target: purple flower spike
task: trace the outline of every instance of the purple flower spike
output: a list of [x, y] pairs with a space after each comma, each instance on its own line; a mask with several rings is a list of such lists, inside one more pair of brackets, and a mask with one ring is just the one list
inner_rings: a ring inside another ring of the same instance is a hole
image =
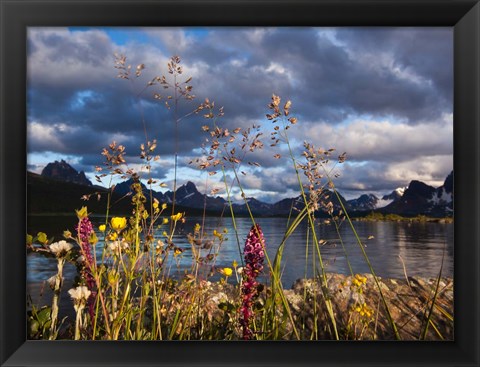
[[92, 225], [88, 217], [85, 217], [81, 219], [78, 230], [82, 251], [85, 257], [85, 268], [83, 274], [88, 288], [91, 292], [90, 296], [88, 299], [88, 308], [92, 321], [94, 317], [94, 302], [97, 292], [95, 289], [95, 281], [91, 272], [91, 267], [93, 267], [94, 261], [93, 255], [91, 250], [91, 246], [89, 240], [90, 236], [94, 230]]
[[250, 320], [254, 315], [252, 307], [254, 301], [258, 295], [258, 283], [256, 279], [263, 269], [265, 241], [261, 227], [257, 224], [251, 227], [251, 229], [247, 237], [244, 249], [245, 268], [243, 272], [242, 293], [242, 305], [240, 309], [240, 323], [242, 327], [244, 340], [251, 340], [254, 334], [250, 328]]

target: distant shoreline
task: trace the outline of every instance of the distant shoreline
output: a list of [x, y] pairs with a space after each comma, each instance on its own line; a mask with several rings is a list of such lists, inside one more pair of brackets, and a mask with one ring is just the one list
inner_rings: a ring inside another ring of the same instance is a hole
[[[382, 217], [377, 217], [377, 214], [382, 215], [381, 213], [376, 213], [372, 216], [363, 214], [357, 215], [349, 213], [349, 217], [353, 220], [360, 221], [418, 221], [431, 222], [454, 223], [454, 217], [430, 217], [422, 215], [418, 215], [413, 217], [401, 216], [393, 214], [387, 214]], [[29, 212], [26, 216], [57, 216], [74, 217], [77, 215], [72, 212]], [[256, 215], [257, 218], [288, 218], [288, 215]], [[132, 213], [116, 212], [110, 212], [109, 217], [116, 216], [127, 216]], [[216, 217], [220, 216], [220, 213], [207, 213], [205, 217]], [[89, 217], [100, 218], [105, 217], [105, 215], [92, 213]], [[323, 216], [319, 216], [315, 219], [326, 221], [330, 220], [330, 217]], [[195, 217], [199, 217], [203, 216], [196, 213], [191, 213], [194, 215], [189, 215], [188, 210], [186, 210], [186, 216]], [[244, 218], [248, 218], [250, 215], [236, 214], [235, 217]], [[228, 212], [221, 215], [226, 218], [231, 218]]]

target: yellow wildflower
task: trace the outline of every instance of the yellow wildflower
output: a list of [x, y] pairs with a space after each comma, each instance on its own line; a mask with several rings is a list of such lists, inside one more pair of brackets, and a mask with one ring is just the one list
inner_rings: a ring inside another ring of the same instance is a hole
[[26, 243], [27, 245], [31, 245], [33, 241], [33, 236], [32, 236], [28, 234], [26, 236]]
[[113, 217], [111, 220], [110, 224], [112, 228], [113, 229], [119, 232], [125, 228], [127, 224], [127, 219], [124, 217]]
[[115, 232], [111, 232], [113, 233], [110, 233], [107, 237], [108, 240], [113, 241], [117, 240], [118, 236], [119, 235]]
[[106, 228], [106, 226], [107, 225], [103, 224], [99, 226], [99, 231], [104, 232], [105, 232]]
[[373, 310], [365, 303], [362, 304], [357, 306], [354, 310], [355, 312], [359, 313], [359, 315], [367, 319], [370, 319], [373, 315]]
[[357, 274], [356, 273], [355, 278], [358, 282], [358, 283], [362, 284], [366, 284], [367, 280], [367, 278], [366, 277], [359, 274]]
[[221, 268], [220, 272], [227, 277], [232, 275], [233, 272], [231, 268], [226, 267], [222, 269]]
[[174, 251], [174, 255], [175, 257], [183, 253], [183, 250], [180, 248], [176, 247]]
[[83, 206], [81, 209], [77, 210], [75, 210], [78, 218], [80, 220], [87, 217], [88, 215], [88, 210], [86, 206]]
[[161, 208], [163, 209], [161, 210], [165, 210], [167, 208], [167, 204], [165, 203], [163, 203]]
[[39, 232], [37, 235], [37, 239], [40, 243], [45, 244], [48, 242], [48, 239], [47, 235], [43, 232]]
[[167, 224], [169, 222], [168, 219], [169, 218], [163, 218], [162, 224]]
[[177, 221], [181, 219], [183, 215], [182, 213], [178, 213], [176, 214], [171, 216], [171, 219], [176, 222]]
[[88, 240], [91, 245], [95, 245], [98, 241], [98, 239], [95, 233], [96, 232], [91, 232], [91, 233]]

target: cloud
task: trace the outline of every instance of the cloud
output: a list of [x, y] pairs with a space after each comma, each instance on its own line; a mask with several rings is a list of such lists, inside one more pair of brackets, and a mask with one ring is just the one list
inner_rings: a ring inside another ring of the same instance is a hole
[[290, 130], [297, 139], [308, 136], [308, 141], [324, 149], [335, 148], [338, 153], [347, 152], [348, 160], [359, 161], [393, 162], [407, 159], [413, 156], [418, 158], [441, 155], [453, 155], [453, 122], [450, 115], [445, 115], [443, 121], [423, 123], [414, 126], [404, 123], [393, 122], [386, 120], [355, 120], [339, 127], [333, 127], [326, 123], [312, 123], [298, 124], [295, 129]]
[[[233, 28], [220, 27], [200, 28], [140, 28], [119, 30], [108, 28], [30, 28], [28, 32], [28, 154], [41, 154], [47, 150], [59, 155], [75, 157], [81, 168], [90, 171], [102, 162], [101, 150], [113, 140], [126, 146], [129, 159], [137, 165], [139, 146], [146, 140], [157, 139], [157, 151], [163, 162], [153, 173], [163, 180], [172, 180], [172, 153], [178, 151], [183, 178], [201, 173], [185, 166], [185, 159], [196, 155], [205, 138], [200, 127], [208, 122], [199, 114], [190, 114], [206, 97], [215, 102], [216, 108], [223, 106], [226, 115], [215, 122], [229, 129], [263, 123], [265, 149], [247, 155], [246, 160], [260, 162], [261, 170], [246, 166], [245, 186], [266, 199], [292, 193], [297, 186], [285, 148], [274, 149], [269, 146], [269, 130], [272, 124], [264, 119], [272, 93], [280, 95], [284, 101], [292, 99], [293, 111], [300, 124], [289, 130], [295, 154], [300, 155], [303, 140], [348, 152], [348, 162], [341, 182], [345, 189], [386, 189], [407, 179], [422, 178], [430, 182], [440, 182], [451, 167], [453, 144], [453, 31], [449, 28]], [[166, 66], [171, 55], [181, 55], [184, 72], [177, 81], [182, 84], [189, 76], [196, 99], [190, 102], [180, 99], [177, 110], [170, 96], [174, 95], [172, 88], [165, 89], [160, 85], [146, 86], [155, 77], [165, 75], [173, 82]], [[140, 62], [147, 66], [138, 79], [132, 75], [131, 81], [118, 79], [114, 63], [114, 53], [125, 54], [133, 71]], [[160, 101], [153, 98], [155, 92], [163, 95]], [[281, 153], [282, 159], [272, 158], [275, 153]], [[177, 125], [174, 120], [186, 115]]]
[[340, 191], [360, 191], [387, 193], [398, 187], [405, 187], [413, 180], [418, 180], [434, 187], [441, 186], [448, 174], [452, 171], [453, 163], [453, 159], [452, 155], [437, 155], [439, 156], [423, 157], [421, 160], [416, 157], [406, 160], [392, 163], [380, 162], [369, 162], [364, 164], [358, 165], [346, 163], [339, 168], [340, 176], [335, 182]]

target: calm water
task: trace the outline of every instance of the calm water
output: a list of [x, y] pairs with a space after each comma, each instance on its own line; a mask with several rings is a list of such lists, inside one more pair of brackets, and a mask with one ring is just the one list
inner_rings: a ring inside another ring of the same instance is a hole
[[[453, 224], [429, 223], [363, 222], [354, 222], [357, 232], [364, 243], [366, 252], [377, 274], [383, 277], [404, 278], [403, 260], [408, 276], [415, 275], [433, 277], [438, 275], [444, 252], [443, 276], [453, 276]], [[287, 242], [284, 250], [283, 273], [283, 282], [285, 287], [290, 287], [295, 279], [312, 275], [311, 265], [312, 253], [311, 245], [307, 247], [307, 226], [303, 222]], [[346, 257], [333, 224], [320, 224], [317, 229], [318, 238], [326, 241], [321, 250], [324, 263], [328, 272], [349, 273]], [[241, 264], [241, 257], [232, 224], [230, 219], [205, 218], [205, 233], [212, 233], [214, 229], [227, 228], [228, 233], [216, 260], [216, 267], [231, 267], [233, 259]], [[58, 240], [62, 239], [62, 231], [69, 228], [73, 233], [76, 217], [37, 216], [28, 218], [28, 233], [35, 234], [41, 230]], [[56, 273], [56, 262], [52, 259], [47, 259], [34, 253], [27, 256], [27, 282], [30, 284], [42, 282]], [[259, 218], [258, 222], [264, 231], [268, 253], [272, 260], [283, 237], [287, 222], [285, 218]], [[340, 230], [348, 258], [355, 273], [370, 272], [350, 227], [344, 222]], [[187, 222], [178, 231], [174, 241], [176, 245], [185, 249], [177, 267], [176, 263], [171, 264], [174, 273], [191, 264], [191, 255], [190, 246], [186, 240], [186, 234], [193, 232], [194, 223], [201, 223], [202, 218], [188, 218]], [[252, 224], [248, 218], [237, 218], [237, 224], [241, 247]], [[75, 273], [74, 267], [67, 264], [65, 271], [65, 278], [73, 277]], [[308, 255], [308, 269], [305, 275], [306, 252]], [[98, 244], [97, 249], [101, 250], [102, 245]]]

